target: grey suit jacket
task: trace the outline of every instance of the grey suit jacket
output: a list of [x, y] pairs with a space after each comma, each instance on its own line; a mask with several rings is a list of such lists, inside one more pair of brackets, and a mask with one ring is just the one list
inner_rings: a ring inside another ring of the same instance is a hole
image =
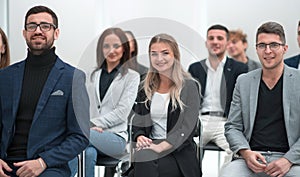
[[[228, 120], [225, 125], [225, 135], [232, 151], [236, 154], [240, 149], [250, 149], [249, 143], [251, 138], [257, 109], [257, 103], [259, 87], [261, 77], [262, 69], [258, 69], [239, 76], [235, 87], [231, 104]], [[283, 102], [284, 118], [290, 150], [283, 156], [294, 164], [300, 164], [300, 71], [296, 70], [296, 69], [285, 66], [283, 76]]]
[[103, 130], [112, 132], [118, 134], [126, 140], [128, 139], [127, 129], [128, 125], [128, 116], [131, 110], [137, 95], [138, 87], [140, 81], [140, 77], [138, 73], [128, 68], [128, 72], [123, 77], [120, 72], [114, 79], [107, 91], [102, 101], [100, 100], [99, 87], [100, 78], [102, 70], [101, 69], [95, 73], [92, 82], [89, 78], [90, 83], [87, 83], [87, 87], [90, 100], [90, 122], [99, 127], [103, 128]]

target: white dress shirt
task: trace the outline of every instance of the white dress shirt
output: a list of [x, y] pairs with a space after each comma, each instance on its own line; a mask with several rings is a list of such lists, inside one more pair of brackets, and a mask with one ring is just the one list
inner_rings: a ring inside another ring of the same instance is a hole
[[219, 64], [216, 70], [213, 69], [208, 58], [205, 62], [208, 68], [207, 73], [206, 86], [204, 95], [203, 99], [202, 108], [201, 112], [206, 112], [217, 111], [222, 112], [224, 111], [221, 105], [221, 96], [220, 94], [221, 84], [223, 73], [223, 69], [226, 62], [226, 56], [224, 56], [224, 57]]

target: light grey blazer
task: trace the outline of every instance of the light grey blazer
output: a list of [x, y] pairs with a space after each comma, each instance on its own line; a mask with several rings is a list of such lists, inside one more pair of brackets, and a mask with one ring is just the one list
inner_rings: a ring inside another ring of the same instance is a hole
[[127, 142], [128, 138], [127, 128], [128, 126], [128, 117], [133, 105], [137, 95], [138, 87], [140, 81], [140, 77], [138, 73], [128, 68], [128, 72], [123, 77], [120, 72], [114, 79], [107, 91], [102, 101], [100, 100], [99, 85], [102, 68], [96, 72], [91, 80], [89, 76], [89, 81], [87, 84], [87, 88], [89, 96], [90, 102], [90, 122], [98, 127], [100, 127], [105, 131], [109, 131], [117, 134], [124, 138]]
[[[240, 149], [250, 149], [249, 144], [254, 124], [257, 106], [257, 102], [262, 69], [258, 69], [239, 76], [233, 93], [233, 98], [231, 103], [231, 107], [228, 119], [225, 125], [225, 135], [232, 151], [236, 154]], [[283, 156], [294, 164], [300, 164], [300, 71], [289, 67], [285, 65], [284, 67], [283, 80], [283, 102], [284, 118], [290, 150]]]

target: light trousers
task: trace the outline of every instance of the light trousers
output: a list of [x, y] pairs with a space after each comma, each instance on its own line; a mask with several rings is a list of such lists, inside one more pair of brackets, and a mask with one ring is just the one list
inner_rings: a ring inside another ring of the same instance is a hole
[[[234, 160], [225, 166], [224, 166], [220, 173], [220, 176], [218, 177], [268, 177], [270, 176], [264, 173], [255, 173], [251, 170], [248, 167], [245, 160], [241, 158], [239, 159]], [[300, 175], [300, 166], [298, 165], [293, 165], [285, 176], [286, 177], [299, 177]], [[265, 158], [268, 163], [277, 159], [281, 158], [284, 154], [282, 152], [281, 154], [276, 152], [275, 154], [263, 153], [261, 153]]]
[[225, 157], [224, 164], [225, 164], [231, 161], [232, 153], [232, 152], [229, 147], [229, 145], [224, 134], [225, 130], [224, 126], [226, 121], [227, 121], [227, 118], [215, 116], [207, 115], [203, 115], [201, 116], [202, 130], [202, 143], [204, 147], [208, 142], [212, 141], [213, 142], [218, 146], [224, 150], [227, 154]]

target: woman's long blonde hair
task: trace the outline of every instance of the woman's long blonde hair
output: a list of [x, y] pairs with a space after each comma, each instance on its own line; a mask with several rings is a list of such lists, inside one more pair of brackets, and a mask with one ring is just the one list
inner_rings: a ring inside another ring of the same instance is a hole
[[[172, 108], [172, 110], [176, 110], [179, 105], [180, 110], [183, 110], [184, 106], [184, 104], [180, 98], [180, 94], [184, 84], [186, 78], [187, 79], [192, 79], [191, 75], [185, 71], [181, 65], [180, 60], [180, 54], [178, 45], [175, 39], [171, 36], [163, 33], [164, 34], [159, 34], [153, 37], [150, 42], [148, 51], [149, 57], [150, 60], [151, 48], [151, 46], [155, 43], [164, 43], [170, 46], [175, 58], [172, 71], [169, 79], [173, 82], [170, 88], [170, 100]], [[148, 72], [142, 84], [147, 98], [145, 103], [147, 106], [147, 102], [150, 101], [154, 93], [158, 89], [160, 82], [160, 77], [158, 72], [152, 65], [150, 61], [150, 67]]]

